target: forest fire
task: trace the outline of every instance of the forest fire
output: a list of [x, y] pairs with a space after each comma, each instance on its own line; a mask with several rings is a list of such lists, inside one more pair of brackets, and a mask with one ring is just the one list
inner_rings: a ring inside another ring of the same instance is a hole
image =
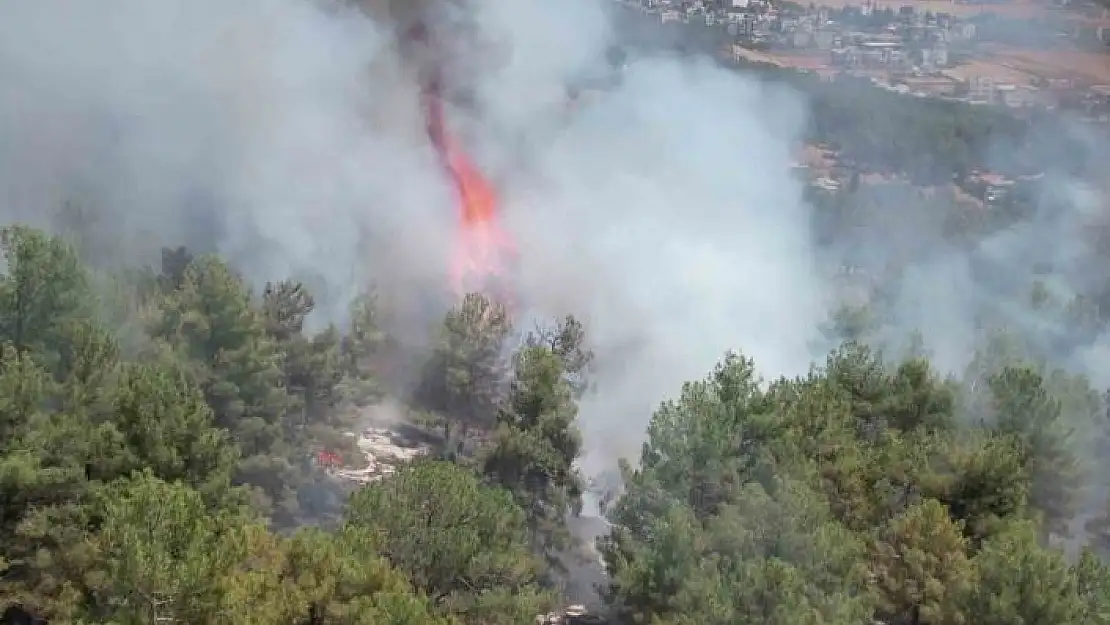
[[[497, 191], [459, 142], [448, 130], [445, 118], [442, 79], [438, 65], [434, 62], [422, 87], [428, 136], [456, 192], [458, 218], [455, 245], [450, 268], [450, 278], [452, 286], [459, 298], [470, 292], [481, 292], [506, 305], [512, 305], [511, 273], [518, 258], [518, 251], [514, 241], [501, 227]], [[411, 38], [427, 44], [427, 30], [419, 23], [410, 34]]]
[[510, 272], [518, 254], [514, 241], [501, 227], [499, 220], [499, 206], [496, 190], [455, 138], [448, 133], [445, 126], [442, 101], [437, 82], [432, 82], [425, 93], [428, 134], [457, 193], [458, 227], [450, 271], [452, 286], [460, 297], [470, 292], [484, 292], [506, 304], [511, 303], [512, 295], [509, 289]]

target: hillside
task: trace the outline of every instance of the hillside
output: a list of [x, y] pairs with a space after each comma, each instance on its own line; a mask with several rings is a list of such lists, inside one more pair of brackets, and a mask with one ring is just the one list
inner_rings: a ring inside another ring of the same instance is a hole
[[[487, 2], [458, 18], [501, 46], [496, 64], [462, 43], [455, 77], [472, 95], [462, 102], [425, 84], [394, 46], [392, 13], [298, 0], [177, 0], [164, 5], [121, 0], [110, 12], [63, 0], [53, 7], [13, 4], [0, 36], [0, 294], [0, 622], [90, 625], [913, 625], [1110, 625], [1110, 235], [1099, 135], [1078, 133], [1069, 121], [921, 99], [713, 58], [716, 42], [657, 30], [591, 0]], [[454, 270], [493, 273], [484, 256], [494, 234], [511, 240], [520, 257], [497, 288], [456, 289]], [[1005, 202], [972, 197], [960, 184], [1033, 173]], [[817, 189], [798, 173], [798, 160], [836, 184]], [[569, 108], [564, 94], [589, 89]]]

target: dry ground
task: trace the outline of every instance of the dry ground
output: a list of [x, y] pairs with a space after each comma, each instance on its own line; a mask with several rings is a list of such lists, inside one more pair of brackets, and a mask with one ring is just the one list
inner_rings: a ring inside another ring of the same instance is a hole
[[1035, 75], [1046, 77], [1068, 77], [1097, 84], [1110, 84], [1110, 54], [1098, 52], [1088, 52], [1057, 50], [1032, 50], [997, 46], [989, 51], [989, 60], [1002, 66]]
[[830, 56], [828, 52], [799, 52], [767, 51], [754, 50], [737, 46], [736, 49], [743, 58], [750, 62], [773, 64], [780, 67], [785, 67], [810, 70], [828, 69], [830, 62]]
[[1036, 81], [1037, 75], [1009, 66], [1004, 62], [981, 59], [976, 59], [943, 71], [945, 75], [958, 80], [967, 81], [977, 78], [989, 77], [997, 83], [1008, 83], [1022, 86], [1033, 85]]
[[[896, 11], [903, 5], [913, 6], [919, 12], [930, 11], [937, 13], [942, 12], [961, 17], [969, 17], [983, 13], [993, 13], [1013, 18], [1030, 18], [1042, 16], [1049, 10], [1044, 5], [1030, 0], [1017, 0], [996, 4], [957, 4], [949, 0], [876, 0], [877, 8], [891, 8]], [[837, 8], [848, 6], [860, 6], [864, 4], [864, 0], [822, 0], [816, 4]]]
[[983, 51], [983, 56], [945, 71], [946, 75], [963, 81], [978, 77], [989, 77], [998, 82], [1019, 85], [1032, 85], [1038, 82], [1038, 78], [1069, 78], [1081, 83], [1110, 84], [1110, 54], [1101, 53], [1058, 50], [1033, 50], [999, 46], [993, 46]]

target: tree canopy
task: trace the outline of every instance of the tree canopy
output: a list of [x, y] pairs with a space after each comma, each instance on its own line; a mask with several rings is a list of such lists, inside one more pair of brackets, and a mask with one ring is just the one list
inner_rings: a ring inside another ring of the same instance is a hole
[[[21, 225], [0, 231], [5, 267], [0, 279], [0, 598], [4, 622], [85, 623], [518, 624], [564, 605], [577, 568], [565, 556], [589, 551], [573, 530], [589, 488], [581, 472], [580, 402], [595, 389], [589, 328], [573, 317], [551, 320], [521, 334], [506, 308], [481, 294], [469, 294], [428, 331], [419, 382], [404, 390], [378, 377], [397, 346], [369, 288], [354, 300], [345, 327], [306, 323], [316, 304], [306, 285], [288, 279], [253, 290], [222, 258], [167, 249], [160, 267], [108, 273], [90, 266], [62, 239]], [[651, 415], [640, 456], [622, 463], [622, 491], [607, 508], [608, 527], [595, 547], [608, 575], [597, 606], [614, 623], [671, 624], [833, 625], [1110, 624], [1110, 523], [1103, 470], [1110, 433], [1105, 392], [1080, 375], [1056, 366], [1023, 337], [999, 331], [984, 332], [965, 371], [941, 373], [913, 336], [897, 351], [877, 335], [889, 313], [879, 299], [858, 309], [831, 311], [827, 338], [840, 344], [804, 376], [767, 380], [742, 352], [727, 353], [703, 379], [690, 381]], [[429, 453], [396, 464], [363, 485], [336, 473], [322, 455], [354, 470], [370, 464], [359, 437], [366, 413], [389, 403], [400, 406], [400, 420], [433, 442]], [[1071, 316], [1071, 308], [1044, 304], [1039, 314]]]

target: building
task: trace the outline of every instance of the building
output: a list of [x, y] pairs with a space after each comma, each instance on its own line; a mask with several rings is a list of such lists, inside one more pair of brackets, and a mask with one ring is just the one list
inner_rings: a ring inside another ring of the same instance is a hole
[[916, 52], [916, 61], [923, 71], [930, 72], [936, 67], [933, 49], [929, 48], [922, 48]]
[[950, 41], [960, 41], [969, 42], [975, 40], [976, 30], [975, 24], [967, 22], [952, 24], [948, 29], [948, 36]]
[[940, 68], [948, 67], [950, 63], [948, 47], [946, 43], [942, 42], [938, 42], [932, 49], [933, 63], [935, 67]]
[[945, 76], [911, 76], [901, 78], [897, 81], [906, 87], [908, 92], [919, 97], [953, 97], [958, 89], [960, 83]]
[[818, 30], [813, 35], [813, 45], [819, 50], [827, 51], [832, 49], [837, 36], [835, 32], [831, 30]]
[[995, 85], [993, 79], [987, 76], [976, 76], [969, 81], [968, 88], [968, 100], [975, 103], [982, 103], [989, 104], [994, 102], [995, 94]]
[[902, 49], [902, 42], [866, 41], [855, 45], [850, 45], [840, 49], [831, 51], [832, 63], [843, 67], [857, 69], [907, 69], [910, 65], [910, 58]]

